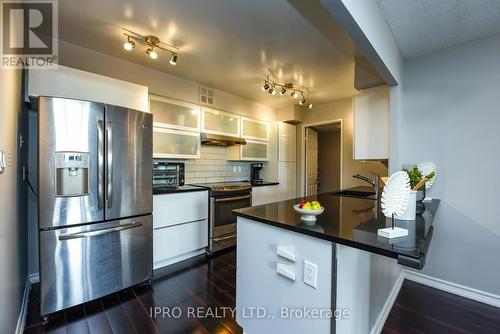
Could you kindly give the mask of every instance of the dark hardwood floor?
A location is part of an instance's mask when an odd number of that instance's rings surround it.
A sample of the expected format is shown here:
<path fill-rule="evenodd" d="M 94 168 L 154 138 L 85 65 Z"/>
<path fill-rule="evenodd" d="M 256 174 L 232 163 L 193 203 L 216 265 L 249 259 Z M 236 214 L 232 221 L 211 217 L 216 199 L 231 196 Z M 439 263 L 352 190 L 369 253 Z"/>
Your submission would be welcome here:
<path fill-rule="evenodd" d="M 155 272 L 152 286 L 142 285 L 57 313 L 51 317 L 45 326 L 40 322 L 40 294 L 38 285 L 33 286 L 30 296 L 25 334 L 38 333 L 84 334 L 111 333 L 118 334 L 131 333 L 242 333 L 242 329 L 236 324 L 231 312 L 227 308 L 235 308 L 236 272 L 236 254 L 234 250 L 211 258 L 199 257 L 176 264 Z M 496 308 L 409 281 L 405 281 L 392 309 L 382 332 L 386 334 L 400 333 L 500 333 L 500 309 Z M 156 307 L 170 311 L 169 315 L 150 316 Z M 214 313 L 203 317 L 195 317 L 193 312 L 208 312 L 209 309 Z"/>

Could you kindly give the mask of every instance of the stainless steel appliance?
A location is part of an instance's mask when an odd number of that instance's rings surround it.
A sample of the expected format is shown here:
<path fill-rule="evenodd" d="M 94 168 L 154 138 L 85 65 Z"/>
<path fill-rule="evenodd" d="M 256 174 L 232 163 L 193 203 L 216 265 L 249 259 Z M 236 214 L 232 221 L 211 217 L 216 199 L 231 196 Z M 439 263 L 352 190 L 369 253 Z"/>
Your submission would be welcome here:
<path fill-rule="evenodd" d="M 224 183 L 202 184 L 210 187 L 209 196 L 210 196 L 209 215 L 209 240 L 208 253 L 211 254 L 220 250 L 236 245 L 236 216 L 232 215 L 232 210 L 248 207 L 252 206 L 252 188 L 250 184 L 246 182 L 228 182 Z"/>
<path fill-rule="evenodd" d="M 184 185 L 185 181 L 185 164 L 176 162 L 169 162 L 155 159 L 153 163 L 153 187 L 170 187 L 175 188 Z"/>
<path fill-rule="evenodd" d="M 252 163 L 250 164 L 251 174 L 251 183 L 263 183 L 263 179 L 260 176 L 260 171 L 263 167 L 263 163 Z"/>
<path fill-rule="evenodd" d="M 38 97 L 38 119 L 38 181 L 39 248 L 41 295 L 41 313 L 44 318 L 48 314 L 106 295 L 150 279 L 152 270 L 152 115 L 126 108 L 93 102 L 52 97 Z"/>

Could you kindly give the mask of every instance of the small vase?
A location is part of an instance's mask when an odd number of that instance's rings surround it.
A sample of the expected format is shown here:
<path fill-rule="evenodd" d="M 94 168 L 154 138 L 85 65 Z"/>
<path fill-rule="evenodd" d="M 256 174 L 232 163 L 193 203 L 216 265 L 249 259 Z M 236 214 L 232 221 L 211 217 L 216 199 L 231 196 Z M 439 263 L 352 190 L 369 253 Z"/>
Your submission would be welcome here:
<path fill-rule="evenodd" d="M 396 219 L 401 220 L 415 220 L 416 218 L 416 199 L 417 191 L 410 191 L 407 208 L 406 209 L 401 215 L 397 216 L 395 216 Z"/>
<path fill-rule="evenodd" d="M 421 189 L 417 190 L 416 199 L 416 214 L 421 215 L 426 209 L 425 205 L 423 202 L 426 196 L 426 189 L 425 184 Z"/>

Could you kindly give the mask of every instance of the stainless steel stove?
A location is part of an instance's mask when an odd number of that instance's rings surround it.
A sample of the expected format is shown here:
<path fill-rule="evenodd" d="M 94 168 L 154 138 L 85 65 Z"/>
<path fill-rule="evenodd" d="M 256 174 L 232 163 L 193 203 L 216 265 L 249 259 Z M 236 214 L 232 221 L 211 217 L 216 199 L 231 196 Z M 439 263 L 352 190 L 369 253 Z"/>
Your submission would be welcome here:
<path fill-rule="evenodd" d="M 209 218 L 210 222 L 209 227 L 209 244 L 208 253 L 211 254 L 220 250 L 236 245 L 236 217 L 232 213 L 233 210 L 252 206 L 252 188 L 250 182 L 223 182 L 222 183 L 198 184 L 210 188 L 210 202 L 209 206 L 210 212 Z"/>

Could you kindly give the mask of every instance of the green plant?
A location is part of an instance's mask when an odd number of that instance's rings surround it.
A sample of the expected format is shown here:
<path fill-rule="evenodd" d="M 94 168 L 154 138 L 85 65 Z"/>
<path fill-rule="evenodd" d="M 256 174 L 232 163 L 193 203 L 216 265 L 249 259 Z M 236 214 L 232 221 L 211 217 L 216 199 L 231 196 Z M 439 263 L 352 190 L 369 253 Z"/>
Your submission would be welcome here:
<path fill-rule="evenodd" d="M 410 181 L 410 185 L 412 189 L 421 181 L 424 177 L 422 173 L 416 165 L 414 165 L 411 171 L 406 168 L 403 168 L 403 172 L 404 170 L 409 175 Z M 425 176 L 425 178 L 430 179 L 434 177 L 435 176 L 435 172 L 431 172 L 431 173 Z"/>

